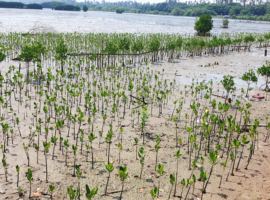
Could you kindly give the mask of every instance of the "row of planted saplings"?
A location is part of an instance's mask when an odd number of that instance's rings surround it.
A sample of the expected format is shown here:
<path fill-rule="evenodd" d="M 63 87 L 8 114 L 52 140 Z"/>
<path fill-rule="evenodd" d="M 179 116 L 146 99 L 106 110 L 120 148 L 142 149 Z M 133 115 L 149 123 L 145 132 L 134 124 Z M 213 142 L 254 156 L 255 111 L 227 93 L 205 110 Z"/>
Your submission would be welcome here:
<path fill-rule="evenodd" d="M 94 132 L 94 119 L 98 116 L 94 116 L 100 114 L 99 110 L 106 112 L 109 111 L 103 108 L 112 106 L 111 115 L 114 119 L 118 116 L 118 123 L 122 115 L 117 114 L 117 98 L 120 102 L 122 98 L 125 103 L 125 96 L 119 95 L 121 92 L 116 93 L 108 90 L 116 91 L 114 88 L 124 89 L 124 81 L 129 80 L 129 92 L 133 92 L 134 85 L 137 86 L 135 93 L 139 94 L 140 91 L 145 96 L 150 96 L 157 90 L 146 90 L 153 79 L 154 81 L 154 88 L 159 89 L 159 92 L 156 98 L 156 103 L 159 105 L 166 105 L 170 92 L 166 93 L 162 92 L 161 91 L 169 88 L 165 80 L 163 81 L 162 74 L 160 78 L 158 75 L 160 74 L 152 72 L 148 69 L 140 70 L 142 69 L 129 72 L 124 70 L 118 75 L 113 77 L 117 82 L 111 80 L 108 85 L 108 80 L 106 81 L 105 71 L 100 71 L 102 75 L 101 77 L 94 77 L 95 71 L 90 72 L 93 79 L 93 84 L 86 84 L 83 80 L 80 84 L 70 83 L 73 90 L 68 89 L 68 87 L 64 90 L 59 87 L 58 84 L 67 84 L 63 78 L 59 79 L 62 75 L 60 73 L 55 76 L 49 72 L 47 76 L 54 80 L 56 84 L 56 87 L 51 87 L 49 82 L 46 86 L 34 85 L 34 88 L 29 82 L 20 86 L 22 79 L 20 74 L 14 80 L 14 84 L 6 85 L 6 91 L 2 100 L 4 111 L 8 111 L 8 100 L 11 100 L 11 93 L 15 91 L 17 86 L 20 88 L 20 92 L 24 90 L 30 93 L 32 89 L 37 94 L 37 90 L 39 95 L 35 95 L 35 100 L 39 99 L 39 103 L 34 102 L 35 117 L 36 125 L 36 132 L 29 135 L 30 144 L 32 142 L 36 149 L 38 154 L 40 146 L 38 141 L 36 145 L 32 141 L 37 134 L 39 140 L 41 133 L 41 126 L 44 125 L 45 146 L 49 145 L 48 138 L 49 131 L 52 133 L 58 130 L 59 136 L 59 143 L 60 149 L 63 142 L 67 144 L 61 134 L 61 129 L 65 128 L 64 121 L 67 120 L 70 128 L 70 124 L 74 124 L 74 140 L 77 144 L 73 146 L 73 151 L 77 148 L 79 139 L 82 146 L 84 143 L 84 135 L 82 130 L 81 132 L 81 124 L 84 120 L 86 114 L 93 114 L 89 116 L 89 127 L 92 127 L 92 132 Z M 199 99 L 195 99 L 195 101 L 190 103 L 193 113 L 191 114 L 190 127 L 187 127 L 189 116 L 185 114 L 185 124 L 189 134 L 187 143 L 191 153 L 195 152 L 195 159 L 198 159 L 201 149 L 203 146 L 206 154 L 212 152 L 210 147 L 214 142 L 217 137 L 220 141 L 224 140 L 225 145 L 216 146 L 217 150 L 219 149 L 223 151 L 222 154 L 226 153 L 227 157 L 226 161 L 229 157 L 229 151 L 232 147 L 228 144 L 231 144 L 234 131 L 241 132 L 241 126 L 245 131 L 250 114 L 248 109 L 250 106 L 249 104 L 246 109 L 239 109 L 241 115 L 240 119 L 242 119 L 242 115 L 244 112 L 244 125 L 242 125 L 241 120 L 234 129 L 235 119 L 237 115 L 236 111 L 235 117 L 229 116 L 228 121 L 230 129 L 228 129 L 227 133 L 230 137 L 223 138 L 221 133 L 218 134 L 209 127 L 209 121 L 213 122 L 215 127 L 222 127 L 227 116 L 228 104 L 218 104 L 218 109 L 220 113 L 217 117 L 213 113 L 209 114 L 207 111 L 206 103 L 202 110 L 201 115 L 199 115 L 197 110 L 200 106 Z M 144 128 L 149 115 L 145 105 L 141 111 L 140 125 L 143 138 L 143 144 L 145 144 L 145 132 Z M 196 120 L 199 116 L 203 116 L 205 120 L 204 130 L 207 130 L 206 134 L 201 132 L 197 132 L 198 128 Z M 3 149 L 5 152 L 5 144 L 8 144 L 8 123 L 3 123 L 4 143 Z M 72 104 L 77 101 L 77 109 L 76 107 L 77 114 L 71 114 L 71 110 L 72 106 L 63 106 L 66 102 L 70 102 Z M 45 121 L 38 117 L 39 110 L 42 106 L 41 102 L 47 102 L 45 103 L 42 109 L 45 115 Z M 86 99 L 84 103 L 86 108 L 84 112 L 80 109 L 78 103 L 82 99 Z M 177 128 L 177 123 L 181 123 L 180 116 L 178 120 L 173 112 L 170 119 L 175 121 Z M 54 145 L 52 158 L 54 158 L 54 151 L 57 139 L 57 136 L 51 137 L 51 141 Z M 50 127 L 51 121 L 51 116 L 55 116 L 55 120 L 56 128 L 54 129 Z M 179 116 L 182 108 L 182 104 L 186 101 L 180 102 L 176 110 Z M 57 96 L 64 97 L 64 95 L 68 95 L 65 101 L 63 99 L 62 106 L 60 101 L 57 101 Z M 105 89 L 107 85 L 107 93 L 101 93 L 102 89 L 98 83 L 103 83 Z M 12 115 L 13 123 L 19 125 L 19 118 Z M 49 93 L 47 90 L 45 101 L 42 98 L 44 94 L 42 92 L 45 88 L 49 88 Z M 81 98 L 82 94 L 85 97 L 92 95 L 94 98 L 92 103 L 88 98 Z M 24 146 L 29 163 L 29 147 L 25 146 Z M 189 164 L 191 167 L 193 154 L 189 153 Z M 201 136 L 199 145 L 195 142 L 197 137 L 196 135 Z M 213 100 L 211 104 L 213 111 L 217 105 Z M 83 88 L 87 88 L 92 91 L 84 93 L 82 92 Z M 177 129 L 176 127 L 176 137 L 175 142 L 179 144 Z M 110 99 L 114 101 L 113 105 L 105 103 Z M 77 133 L 75 133 L 76 122 L 78 122 L 79 127 Z M 11 80 L 11 74 L 14 68 L 11 68 L 8 76 Z M 212 96 L 210 91 L 209 95 L 205 95 L 206 100 L 207 99 Z M 100 109 L 98 105 L 103 103 L 106 105 Z M 191 87 L 190 90 L 197 91 L 197 87 Z M 122 141 L 119 146 L 119 154 L 122 147 Z M 257 133 L 255 124 L 253 128 L 255 131 L 255 137 Z M 106 140 L 107 142 L 110 137 L 109 131 Z M 228 83 L 227 79 L 223 80 L 223 84 Z M 20 98 L 18 98 L 18 109 L 20 105 Z M 110 142 L 108 142 L 108 153 L 110 149 Z M 144 75 L 144 73 L 152 75 L 152 77 Z M 131 80 L 124 77 L 134 78 L 135 80 Z M 102 116 L 106 121 L 106 115 L 104 114 Z M 14 130 L 9 132 L 13 136 Z M 47 154 L 45 154 L 46 162 L 47 164 Z M 138 89 L 139 85 L 145 86 Z M 178 101 L 174 101 L 174 104 L 177 105 Z M 233 89 L 234 85 L 230 85 L 231 89 Z M 205 90 L 207 88 L 202 87 L 201 90 Z M 132 108 L 130 114 L 134 114 Z M 224 127 L 220 129 L 224 132 Z M 144 159 L 140 162 L 144 164 Z M 169 91 L 174 89 L 172 86 Z M 224 119 L 220 122 L 219 118 Z M 228 84 L 223 86 L 227 88 Z M 230 80 L 230 76 L 226 78 Z M 31 99 L 28 95 L 29 99 L 31 103 Z M 100 100 L 103 96 L 104 100 Z M 12 108 L 12 112 L 16 113 Z M 248 163 L 249 163 L 252 155 L 251 155 Z M 80 78 L 85 78 L 86 75 Z M 75 174 L 75 167 L 74 169 L 74 176 Z M 27 83 L 29 87 L 26 87 Z M 139 100 L 138 103 L 142 103 Z M 19 126 L 17 126 L 19 131 Z M 76 162 L 76 159 L 73 160 Z"/>
<path fill-rule="evenodd" d="M 123 64 L 129 64 L 123 62 L 125 60 L 132 55 L 136 55 L 142 59 L 146 51 L 154 63 L 158 58 L 162 59 L 165 51 L 169 60 L 180 57 L 180 55 L 185 56 L 196 55 L 200 56 L 204 54 L 225 54 L 234 49 L 239 51 L 243 45 L 244 50 L 249 49 L 252 44 L 257 43 L 261 46 L 269 43 L 269 34 L 244 34 L 244 33 L 228 35 L 224 34 L 207 39 L 198 38 L 193 36 L 173 34 L 143 34 L 139 36 L 135 34 L 62 34 L 34 35 L 23 37 L 19 34 L 10 33 L 2 35 L 4 42 L 0 50 L 0 61 L 2 62 L 6 56 L 10 59 L 18 58 L 22 61 L 38 63 L 42 61 L 43 65 L 49 62 L 50 64 L 53 58 L 61 63 L 61 70 L 63 71 L 63 66 L 67 61 L 67 57 L 68 53 L 74 53 L 79 56 L 82 53 L 90 56 L 92 61 L 94 60 L 97 65 L 101 67 L 110 65 L 110 60 L 114 60 L 113 62 L 115 66 L 115 55 L 120 55 Z"/>
<path fill-rule="evenodd" d="M 193 133 L 193 129 L 191 127 L 187 127 L 187 131 L 189 134 L 188 149 L 190 158 L 189 161 L 189 166 L 192 172 L 186 182 L 183 178 L 181 182 L 182 186 L 181 194 L 182 198 L 184 187 L 189 186 L 188 190 L 185 196 L 186 199 L 192 186 L 194 191 L 196 181 L 196 177 L 194 173 L 196 168 L 196 164 L 198 161 L 202 144 L 203 138 L 213 137 L 218 137 L 218 144 L 216 146 L 214 151 L 210 151 L 208 157 L 212 166 L 208 177 L 203 168 L 200 169 L 200 180 L 203 182 L 202 195 L 205 193 L 207 185 L 213 172 L 213 168 L 218 162 L 219 157 L 218 155 L 220 151 L 223 151 L 220 157 L 222 158 L 224 153 L 226 150 L 227 139 L 228 143 L 228 148 L 226 160 L 221 164 L 224 168 L 222 174 L 219 187 L 221 186 L 223 174 L 229 158 L 230 156 L 231 162 L 226 180 L 228 180 L 229 174 L 234 175 L 234 171 L 239 147 L 242 145 L 242 149 L 237 163 L 236 170 L 238 170 L 239 166 L 245 146 L 250 142 L 247 136 L 243 135 L 241 138 L 241 143 L 238 139 L 241 132 L 239 129 L 239 125 L 235 125 L 235 119 L 230 115 L 228 118 L 229 128 L 227 131 L 227 135 L 224 140 L 225 143 L 222 149 L 221 140 L 220 142 L 222 133 L 218 132 L 218 136 L 214 134 L 211 135 L 212 126 L 209 126 L 205 121 L 202 127 L 204 132 L 199 134 Z M 175 154 L 177 160 L 176 173 L 170 175 L 170 182 L 172 186 L 169 193 L 169 199 L 171 194 L 173 186 L 175 186 L 174 191 L 174 197 L 176 194 L 176 188 L 178 173 L 178 161 L 181 155 L 180 149 L 183 144 L 182 139 L 177 137 L 177 119 L 176 115 L 173 119 L 176 124 L 176 148 L 179 148 Z M 80 168 L 76 164 L 77 146 L 72 145 L 74 160 L 74 173 L 73 175 L 78 177 L 78 187 L 75 192 L 69 188 L 67 189 L 71 199 L 75 199 L 80 193 L 80 179 L 82 175 Z M 255 149 L 255 139 L 258 134 L 257 128 L 260 123 L 256 120 L 250 129 L 249 134 L 251 141 L 249 152 L 250 152 L 247 163 L 246 168 L 247 169 Z M 110 177 L 110 174 L 114 169 L 113 165 L 110 161 L 110 147 L 113 135 L 112 126 L 106 137 L 106 141 L 108 144 L 108 164 L 106 165 L 106 169 L 109 173 L 105 190 L 105 196 L 107 193 L 107 189 Z M 164 165 L 157 164 L 158 162 L 158 155 L 160 140 L 160 136 L 156 136 L 156 143 L 155 147 L 156 157 L 155 170 L 162 176 L 164 173 Z M 51 140 L 51 142 L 43 142 L 46 162 L 46 181 L 47 179 L 47 154 L 50 148 L 50 143 L 54 144 L 53 153 L 52 155 L 54 159 L 54 152 L 55 144 L 58 138 L 54 136 Z M 139 159 L 141 166 L 140 179 L 142 176 L 145 160 L 145 151 L 143 147 L 141 147 L 138 152 Z M 127 168 L 126 167 L 120 167 L 119 171 L 119 175 L 123 185 L 122 184 L 121 197 L 123 192 L 124 182 L 127 177 Z M 7 180 L 7 168 L 6 157 L 4 153 L 2 161 L 5 170 L 6 182 Z M 150 192 L 154 199 L 158 194 L 158 189 L 160 185 L 160 180 L 158 186 Z M 31 188 L 32 172 L 30 168 L 28 171 L 28 179 L 30 183 L 30 196 L 31 194 Z M 220 119 L 218 129 L 224 129 L 226 123 Z M 88 137 L 90 142 L 92 143 L 96 136 L 91 133 Z M 206 139 L 205 144 L 205 157 L 207 150 L 207 146 L 212 142 Z M 16 165 L 17 175 L 17 187 L 19 180 L 19 174 L 20 168 Z M 67 153 L 69 145 L 68 140 L 65 140 L 64 145 Z M 119 153 L 119 164 L 120 162 L 120 153 L 122 148 L 122 144 L 118 143 Z M 234 130 L 238 132 L 238 136 L 232 140 Z M 195 143 L 198 136 L 201 136 L 200 144 Z M 28 153 L 29 149 L 24 145 L 26 153 L 29 159 Z M 137 151 L 138 139 L 135 138 L 136 151 Z M 53 193 L 53 185 L 50 185 L 50 192 Z M 200 156 L 201 163 L 204 164 L 204 158 Z M 204 119 L 210 114 L 206 112 L 203 117 Z M 194 161 L 191 162 L 191 158 L 194 151 Z M 211 121 L 215 121 L 213 115 L 211 117 Z M 145 123 L 145 119 L 142 119 L 142 123 Z M 265 139 L 269 138 L 269 132 Z M 35 145 L 36 150 L 39 150 L 36 144 Z M 230 134 L 230 139 L 228 139 L 228 134 Z M 92 152 L 92 158 L 93 160 L 93 150 Z M 92 169 L 94 162 L 92 161 Z M 21 191 L 21 187 L 19 187 L 19 191 Z M 248 104 L 247 108 L 251 106 Z"/>

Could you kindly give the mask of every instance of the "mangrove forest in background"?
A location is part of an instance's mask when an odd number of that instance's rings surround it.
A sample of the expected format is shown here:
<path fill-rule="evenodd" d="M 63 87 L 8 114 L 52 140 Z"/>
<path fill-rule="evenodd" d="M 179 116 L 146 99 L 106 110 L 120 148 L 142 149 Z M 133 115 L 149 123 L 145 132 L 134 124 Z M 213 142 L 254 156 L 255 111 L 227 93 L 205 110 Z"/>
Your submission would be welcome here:
<path fill-rule="evenodd" d="M 100 11 L 115 12 L 119 9 L 126 13 L 156 14 L 166 15 L 183 16 L 198 16 L 206 14 L 218 17 L 225 15 L 229 15 L 233 19 L 259 20 L 266 21 L 270 21 L 270 3 L 261 4 L 259 5 L 248 5 L 244 6 L 240 4 L 236 3 L 226 4 L 211 4 L 207 3 L 197 4 L 175 3 L 174 4 L 165 2 L 163 3 L 152 4 L 148 3 L 126 2 L 118 2 L 114 3 L 108 2 L 103 3 L 95 2 L 77 2 L 72 5 L 67 4 L 62 2 L 53 1 L 49 2 L 45 2 L 41 4 L 24 4 L 20 2 L 8 2 L 0 1 L 0 8 L 38 9 L 48 8 L 56 10 L 60 10 L 77 11 L 83 10 L 83 6 L 87 7 L 89 11 Z"/>

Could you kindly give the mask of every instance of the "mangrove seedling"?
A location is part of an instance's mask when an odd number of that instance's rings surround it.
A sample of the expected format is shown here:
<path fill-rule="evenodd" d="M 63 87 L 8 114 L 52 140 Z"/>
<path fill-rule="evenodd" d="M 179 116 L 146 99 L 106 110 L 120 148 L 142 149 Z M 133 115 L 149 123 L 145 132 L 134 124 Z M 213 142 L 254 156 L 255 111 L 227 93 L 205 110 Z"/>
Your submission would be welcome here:
<path fill-rule="evenodd" d="M 236 139 L 234 139 L 233 144 L 235 148 L 235 154 L 234 152 L 235 157 L 233 161 L 233 163 L 231 175 L 234 176 L 234 167 L 237 156 L 237 149 L 240 147 L 241 143 Z"/>
<path fill-rule="evenodd" d="M 206 180 L 207 180 L 207 176 L 206 171 L 204 171 L 201 167 L 200 172 L 200 179 L 203 183 L 202 190 L 201 200 L 203 197 L 203 192 Z"/>
<path fill-rule="evenodd" d="M 107 164 L 109 164 L 110 152 L 110 146 L 112 141 L 113 131 L 111 130 L 109 130 L 106 137 L 106 141 L 108 144 L 108 157 Z"/>
<path fill-rule="evenodd" d="M 153 200 L 157 197 L 158 193 L 158 189 L 159 191 L 158 187 L 156 187 L 150 191 L 151 196 Z"/>
<path fill-rule="evenodd" d="M 127 169 L 127 168 L 125 165 L 123 168 L 121 165 L 118 171 L 118 175 L 119 173 L 120 180 L 122 183 L 122 187 L 120 195 L 120 200 L 122 199 L 122 195 L 124 188 L 124 183 L 128 176 Z"/>
<path fill-rule="evenodd" d="M 28 168 L 30 165 L 30 160 L 29 153 L 29 149 L 25 144 L 24 142 L 23 144 L 24 150 L 26 154 L 28 162 Z"/>
<path fill-rule="evenodd" d="M 177 161 L 176 168 L 175 181 L 174 196 L 176 196 L 176 192 L 177 182 L 178 172 L 178 168 L 179 166 L 178 165 L 180 156 L 181 156 L 180 150 L 178 150 L 175 154 L 176 159 Z"/>
<path fill-rule="evenodd" d="M 89 141 L 91 144 L 91 153 L 92 165 L 92 169 L 94 169 L 94 160 L 93 157 L 94 159 L 93 152 L 93 142 L 96 137 L 95 136 L 93 133 L 90 133 L 88 136 Z"/>
<path fill-rule="evenodd" d="M 108 163 L 110 164 L 105 165 L 106 169 L 107 170 L 109 174 L 107 180 L 107 182 L 105 188 L 105 195 L 107 195 L 107 190 L 109 182 L 111 172 L 114 170 L 114 167 L 112 163 Z"/>
<path fill-rule="evenodd" d="M 249 154 L 248 160 L 247 164 L 245 168 L 247 171 L 248 167 L 248 166 L 252 157 L 252 153 L 254 146 L 255 145 L 251 144 L 249 150 L 250 153 Z"/>
<path fill-rule="evenodd" d="M 147 118 L 148 120 L 147 108 L 144 104 L 142 107 L 141 116 L 141 134 L 143 137 L 143 146 L 145 143 L 145 138 L 144 127 L 146 126 Z"/>
<path fill-rule="evenodd" d="M 158 164 L 157 168 L 157 172 L 160 176 L 164 175 L 164 165 Z M 158 184 L 158 188 L 160 188 L 160 180 L 159 178 Z M 158 197 L 159 195 L 159 189 L 158 191 Z"/>
<path fill-rule="evenodd" d="M 145 164 L 144 160 L 145 162 L 145 151 L 143 147 L 141 147 L 138 152 L 138 155 L 140 159 L 141 169 L 140 176 L 140 178 L 141 180 L 144 165 Z"/>
<path fill-rule="evenodd" d="M 156 170 L 158 159 L 158 152 L 160 148 L 160 145 L 159 147 L 157 143 L 155 146 L 156 157 L 155 168 L 155 172 Z"/>
<path fill-rule="evenodd" d="M 52 156 L 52 160 L 54 160 L 54 152 L 55 148 L 58 138 L 55 136 L 51 138 L 51 143 L 53 143 L 54 144 Z"/>
<path fill-rule="evenodd" d="M 182 189 L 181 192 L 181 199 L 183 196 L 183 191 L 186 186 L 186 182 L 184 178 L 181 180 Z"/>
<path fill-rule="evenodd" d="M 121 160 L 121 156 L 122 144 L 120 143 L 118 143 L 119 155 L 119 165 Z"/>
<path fill-rule="evenodd" d="M 5 174 L 6 183 L 7 182 L 8 182 L 7 178 L 8 174 L 7 169 L 6 156 L 4 153 L 3 156 L 2 162 Z"/>
<path fill-rule="evenodd" d="M 177 125 L 179 121 L 177 116 L 174 116 L 173 119 L 174 123 L 175 122 L 176 136 L 176 148 L 178 145 L 178 138 L 177 127 L 178 129 Z"/>
<path fill-rule="evenodd" d="M 32 176 L 32 171 L 29 167 L 28 169 L 27 178 L 30 185 L 29 198 L 30 200 L 31 194 L 31 190 Z"/>
<path fill-rule="evenodd" d="M 228 100 L 229 93 L 233 91 L 235 91 L 236 87 L 235 86 L 234 77 L 230 75 L 225 75 L 224 74 L 223 79 L 221 82 L 223 86 L 227 93 L 226 92 L 225 103 L 226 105 L 226 101 Z"/>
<path fill-rule="evenodd" d="M 232 150 L 230 154 L 231 164 L 229 168 L 229 171 L 227 175 L 226 181 L 228 181 L 228 178 L 230 173 L 231 165 L 232 167 L 235 160 L 235 155 L 233 151 Z"/>
<path fill-rule="evenodd" d="M 226 161 L 222 163 L 223 168 L 222 173 L 220 180 L 219 189 L 221 186 L 223 176 L 227 163 Z"/>
<path fill-rule="evenodd" d="M 67 192 L 70 198 L 70 200 L 74 200 L 79 196 L 79 192 L 77 188 L 75 191 L 74 191 L 72 187 L 68 187 L 67 190 Z"/>
<path fill-rule="evenodd" d="M 170 179 L 171 189 L 170 190 L 168 199 L 170 199 L 172 190 L 173 188 L 174 183 L 175 185 L 175 175 L 174 174 L 170 174 Z"/>
<path fill-rule="evenodd" d="M 19 180 L 19 176 L 20 168 L 17 164 L 16 166 L 17 176 L 17 186 L 18 188 Z"/>
<path fill-rule="evenodd" d="M 19 197 L 23 197 L 24 196 L 23 191 L 23 189 L 21 185 L 20 187 L 19 185 L 18 190 Z"/>
<path fill-rule="evenodd" d="M 87 199 L 90 200 L 95 197 L 98 192 L 98 187 L 96 187 L 91 190 L 90 189 L 87 183 L 86 186 L 86 194 L 85 194 Z"/>
<path fill-rule="evenodd" d="M 203 193 L 206 193 L 206 189 L 212 174 L 214 166 L 218 163 L 218 158 L 219 158 L 216 154 L 215 152 L 210 152 L 208 158 L 211 165 L 211 169 L 209 175 L 209 177 L 207 181 L 203 190 Z"/>
<path fill-rule="evenodd" d="M 49 191 L 51 198 L 51 200 L 53 199 L 53 194 L 54 188 L 55 190 L 54 184 L 50 184 L 49 187 Z"/>
<path fill-rule="evenodd" d="M 194 181 L 196 181 L 196 178 L 194 174 L 193 173 L 193 177 L 189 179 L 187 179 L 187 187 L 189 184 L 189 187 L 185 197 L 185 200 L 187 199 L 188 195 L 192 185 L 196 184 L 195 183 Z"/>
<path fill-rule="evenodd" d="M 76 161 L 76 158 L 77 146 L 73 145 L 72 146 L 74 158 L 74 164 L 73 177 L 75 177 Z"/>
<path fill-rule="evenodd" d="M 65 158 L 65 164 L 67 167 L 67 156 L 69 145 L 69 141 L 67 138 L 64 142 L 65 150 L 66 151 Z"/>
<path fill-rule="evenodd" d="M 79 166 L 77 165 L 75 166 L 76 170 L 76 175 L 78 180 L 78 184 L 77 189 L 79 193 L 78 198 L 80 200 L 80 195 L 81 197 L 80 192 L 80 179 L 82 176 L 82 171 L 81 171 Z"/>
<path fill-rule="evenodd" d="M 136 160 L 138 160 L 138 153 L 137 155 L 138 149 L 138 138 L 135 138 L 134 141 L 135 143 L 134 144 L 136 147 Z"/>
<path fill-rule="evenodd" d="M 46 143 L 48 142 L 43 142 L 43 144 L 45 156 L 46 171 L 46 181 L 48 184 L 48 170 L 47 159 L 47 155 L 49 151 L 50 145 L 51 143 L 50 142 Z"/>
<path fill-rule="evenodd" d="M 245 145 L 249 143 L 250 141 L 247 140 L 247 136 L 244 136 L 244 134 L 241 138 L 242 145 L 241 143 L 242 147 L 241 154 L 240 154 L 238 162 L 236 169 L 237 172 L 239 169 L 240 162 L 241 160 Z"/>
<path fill-rule="evenodd" d="M 35 143 L 35 146 L 34 146 L 37 153 L 37 165 L 38 163 L 38 155 L 39 147 L 37 143 Z"/>
<path fill-rule="evenodd" d="M 248 86 L 247 85 L 246 97 L 248 97 L 248 93 L 250 89 L 250 86 L 251 82 L 257 82 L 258 79 L 254 71 L 252 70 L 254 69 L 249 69 L 248 71 L 243 74 L 242 79 L 243 81 L 247 82 Z"/>

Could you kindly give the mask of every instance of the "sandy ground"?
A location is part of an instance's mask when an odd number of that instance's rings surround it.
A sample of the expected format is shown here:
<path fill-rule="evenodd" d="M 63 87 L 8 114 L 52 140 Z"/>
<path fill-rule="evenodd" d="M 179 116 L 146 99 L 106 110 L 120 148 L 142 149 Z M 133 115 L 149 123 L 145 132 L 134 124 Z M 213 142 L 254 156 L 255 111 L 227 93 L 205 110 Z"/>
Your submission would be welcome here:
<path fill-rule="evenodd" d="M 160 199 L 168 199 L 170 188 L 169 176 L 176 171 L 176 159 L 173 154 L 178 150 L 175 146 L 175 124 L 167 118 L 172 113 L 173 107 L 172 101 L 180 98 L 180 91 L 183 91 L 184 85 L 191 85 L 193 78 L 199 81 L 213 79 L 215 92 L 221 95 L 223 90 L 219 83 L 223 76 L 229 74 L 234 76 L 237 88 L 236 97 L 240 94 L 240 88 L 246 88 L 246 84 L 240 78 L 247 69 L 258 69 L 269 57 L 263 57 L 263 50 L 254 49 L 250 52 L 212 57 L 183 58 L 173 63 L 162 62 L 157 65 L 151 65 L 151 69 L 160 71 L 164 70 L 164 79 L 173 80 L 176 72 L 176 86 L 167 104 L 163 110 L 163 115 L 158 118 L 158 106 L 154 104 L 153 115 L 150 115 L 150 108 L 148 109 L 149 117 L 146 128 L 146 145 L 144 145 L 146 156 L 142 180 L 138 178 L 140 171 L 140 162 L 135 158 L 136 154 L 134 143 L 135 136 L 139 139 L 139 147 L 142 146 L 141 130 L 139 124 L 124 127 L 123 142 L 123 149 L 121 153 L 121 163 L 119 164 L 119 151 L 117 146 L 118 142 L 119 129 L 117 121 L 113 121 L 114 134 L 110 159 L 116 168 L 111 175 L 108 192 L 120 191 L 121 185 L 117 170 L 119 166 L 127 165 L 129 176 L 125 183 L 123 199 L 151 199 L 149 191 L 160 182 Z M 207 191 L 203 199 L 216 200 L 222 199 L 237 200 L 266 200 L 270 199 L 270 182 L 269 178 L 270 172 L 270 147 L 269 140 L 263 141 L 267 131 L 265 127 L 259 127 L 259 145 L 255 152 L 248 169 L 243 169 L 247 163 L 248 152 L 246 147 L 240 166 L 240 170 L 236 172 L 234 176 L 229 176 L 228 182 L 223 178 L 222 186 L 218 189 L 222 167 L 220 163 L 224 161 L 224 157 L 215 167 Z M 29 193 L 29 185 L 26 174 L 28 168 L 26 156 L 22 143 L 28 144 L 29 126 L 35 131 L 32 114 L 36 112 L 21 104 L 20 111 L 17 115 L 20 119 L 20 129 L 22 133 L 22 139 L 19 135 L 18 128 L 13 123 L 10 108 L 2 109 L 6 120 L 14 130 L 14 141 L 12 145 L 10 138 L 6 153 L 8 168 L 8 182 L 5 181 L 4 168 L 0 166 L 0 199 L 19 199 L 16 183 L 17 177 L 15 166 L 19 165 L 21 169 L 19 185 L 23 187 L 24 195 L 21 199 L 28 199 Z M 73 158 L 71 144 L 74 144 L 73 138 L 74 126 L 71 125 L 70 147 L 68 153 L 68 162 L 71 166 L 65 166 L 65 157 L 59 149 L 58 141 L 55 150 L 55 159 L 51 160 L 53 145 L 51 146 L 48 158 L 48 184 L 45 180 L 45 159 L 42 144 L 40 148 L 38 163 L 36 150 L 31 146 L 29 147 L 30 161 L 30 166 L 33 171 L 32 191 L 39 189 L 43 196 L 31 199 L 49 199 L 48 189 L 51 182 L 56 186 L 53 195 L 53 199 L 70 199 L 67 195 L 67 187 L 71 186 L 76 187 L 79 179 L 72 177 L 73 171 Z M 80 199 L 85 199 L 85 184 L 89 184 L 90 188 L 99 187 L 99 191 L 95 199 L 119 199 L 120 193 L 113 193 L 108 196 L 103 196 L 108 174 L 104 168 L 107 161 L 105 139 L 111 120 L 109 113 L 106 121 L 100 149 L 98 145 L 99 138 L 98 133 L 102 125 L 102 120 L 100 112 L 95 123 L 94 132 L 98 138 L 93 142 L 94 152 L 94 169 L 91 169 L 91 153 L 87 163 L 85 145 L 81 154 L 79 144 L 77 155 L 77 164 L 81 164 L 82 176 L 80 183 L 83 195 Z M 182 155 L 179 162 L 178 184 L 176 197 L 170 199 L 180 199 L 181 191 L 181 180 L 190 176 L 191 172 L 188 168 L 187 141 L 187 133 L 184 129 L 185 122 L 184 118 L 185 113 L 192 114 L 189 106 L 191 95 L 187 94 L 181 116 L 181 120 L 178 131 L 185 144 L 181 148 Z M 258 119 L 261 124 L 266 124 L 265 119 L 270 113 L 270 101 L 264 101 L 252 102 L 251 115 L 251 121 Z M 155 139 L 158 134 L 161 138 L 160 149 L 158 155 L 158 162 L 165 165 L 165 173 L 161 178 L 155 171 Z M 201 194 L 202 182 L 197 181 L 193 195 L 191 189 L 187 199 L 200 199 Z M 251 94 L 262 93 L 258 88 L 264 82 L 264 78 L 259 78 L 258 86 L 254 85 Z M 132 119 L 128 108 L 126 117 L 120 124 L 129 125 Z M 204 168 L 209 175 L 210 167 L 207 157 L 202 154 L 205 158 Z M 18 112 L 18 104 L 12 96 L 12 107 L 14 112 Z M 68 129 L 65 122 L 65 128 L 61 130 L 62 136 L 66 139 Z M 198 166 L 194 172 L 197 178 L 199 177 L 199 169 L 202 165 L 198 161 Z M 80 127 L 89 133 L 86 120 Z M 18 65 L 18 63 L 2 63 L 2 69 L 11 64 Z M 45 118 L 43 111 L 38 114 L 38 118 Z M 40 140 L 44 140 L 44 123 Z M 217 102 L 225 102 L 222 98 L 215 97 Z M 228 115 L 234 115 L 235 110 L 229 110 Z M 186 195 L 188 188 L 184 188 L 183 199 Z M 229 170 L 227 166 L 224 175 L 226 177 Z M 78 130 L 79 126 L 77 122 L 74 131 Z M 36 95 L 32 94 L 32 105 Z M 210 62 L 210 67 L 201 67 L 201 65 L 208 65 Z M 237 97 L 244 104 L 248 102 Z M 24 117 L 27 108 L 28 117 Z M 3 137 L 1 133 L 0 142 L 2 143 Z M 201 105 L 206 101 L 201 99 Z M 56 102 L 61 103 L 60 97 Z M 212 65 L 217 61 L 219 65 Z M 55 132 L 50 131 L 49 136 Z"/>

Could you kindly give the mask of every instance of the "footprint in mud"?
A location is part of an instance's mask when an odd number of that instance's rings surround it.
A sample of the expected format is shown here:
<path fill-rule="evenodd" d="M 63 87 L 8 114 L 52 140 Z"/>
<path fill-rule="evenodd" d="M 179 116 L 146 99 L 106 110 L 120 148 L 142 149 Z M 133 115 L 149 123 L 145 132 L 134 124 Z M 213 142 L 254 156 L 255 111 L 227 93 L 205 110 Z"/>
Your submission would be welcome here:
<path fill-rule="evenodd" d="M 146 179 L 146 183 L 147 182 L 153 183 L 154 182 L 153 179 Z"/>
<path fill-rule="evenodd" d="M 228 195 L 220 193 L 218 193 L 219 196 L 223 198 L 227 199 Z"/>

